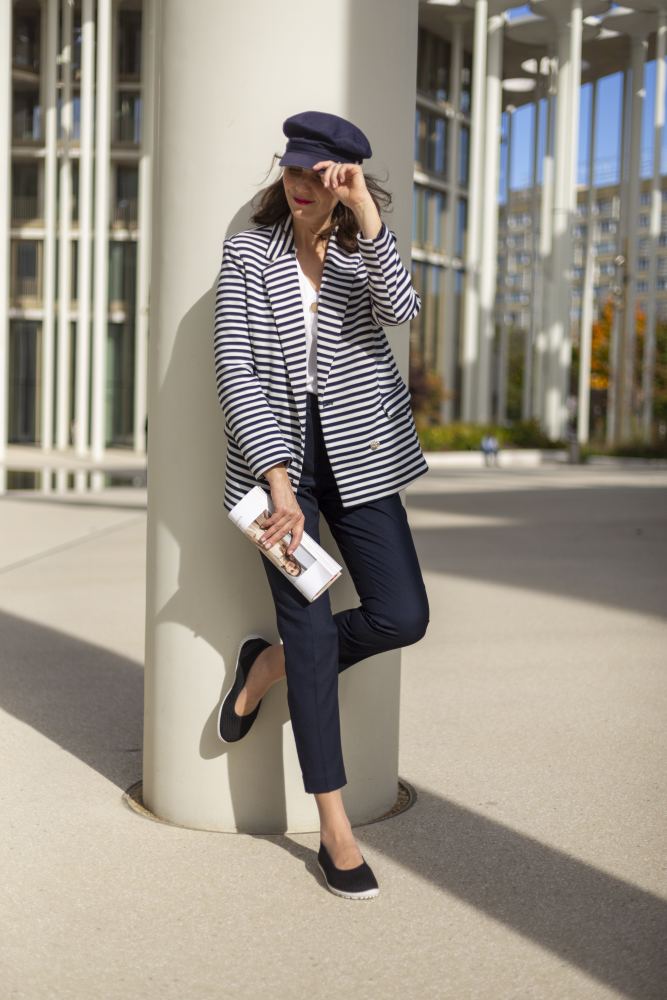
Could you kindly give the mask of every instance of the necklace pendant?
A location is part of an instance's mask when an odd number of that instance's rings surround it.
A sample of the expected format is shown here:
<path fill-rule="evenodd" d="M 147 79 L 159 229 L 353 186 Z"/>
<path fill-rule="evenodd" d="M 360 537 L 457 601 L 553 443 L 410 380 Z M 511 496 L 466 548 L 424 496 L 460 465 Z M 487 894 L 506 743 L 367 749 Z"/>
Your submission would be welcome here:
<path fill-rule="evenodd" d="M 316 313 L 318 309 L 318 303 L 317 301 L 313 301 L 310 306 L 310 310 L 312 313 Z"/>

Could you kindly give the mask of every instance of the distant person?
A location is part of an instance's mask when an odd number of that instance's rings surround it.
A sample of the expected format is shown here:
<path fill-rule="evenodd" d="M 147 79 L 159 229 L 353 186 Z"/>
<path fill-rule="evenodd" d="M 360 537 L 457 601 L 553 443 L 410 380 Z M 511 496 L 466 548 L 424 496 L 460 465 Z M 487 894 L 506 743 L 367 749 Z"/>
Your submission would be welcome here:
<path fill-rule="evenodd" d="M 482 439 L 481 448 L 484 454 L 486 467 L 498 464 L 498 456 L 499 444 L 497 438 L 492 434 L 485 434 Z"/>
<path fill-rule="evenodd" d="M 360 604 L 332 614 L 328 590 L 309 603 L 274 564 L 261 556 L 272 592 L 281 645 L 253 635 L 240 644 L 234 680 L 220 708 L 219 737 L 232 743 L 248 734 L 267 689 L 286 675 L 291 722 L 305 791 L 314 794 L 320 818 L 320 847 L 317 860 L 329 890 L 350 900 L 377 896 L 378 885 L 356 842 L 340 791 L 347 782 L 342 753 L 338 697 L 339 672 L 375 654 L 418 642 L 430 622 L 428 598 L 400 490 L 428 470 L 411 414 L 409 390 L 398 371 L 384 328 L 406 322 L 418 313 L 421 303 L 391 233 L 379 211 L 391 198 L 361 167 L 372 151 L 367 138 L 356 125 L 333 114 L 310 111 L 289 117 L 282 126 L 288 145 L 280 161 L 282 175 L 261 192 L 254 227 L 225 240 L 216 294 L 213 344 L 218 395 L 229 432 L 224 503 L 228 510 L 250 487 L 269 483 L 274 509 L 264 533 L 268 546 L 291 533 L 286 555 L 294 553 L 305 531 L 319 542 L 320 512 L 325 517 L 362 599 Z M 376 722 L 372 714 L 366 722 L 371 733 Z"/>

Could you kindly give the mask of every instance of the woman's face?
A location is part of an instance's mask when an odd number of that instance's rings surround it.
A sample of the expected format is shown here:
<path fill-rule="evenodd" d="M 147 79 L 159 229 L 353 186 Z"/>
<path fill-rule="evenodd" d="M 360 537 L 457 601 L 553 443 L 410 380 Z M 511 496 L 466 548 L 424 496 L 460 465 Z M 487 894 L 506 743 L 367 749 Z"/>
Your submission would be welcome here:
<path fill-rule="evenodd" d="M 284 167 L 282 178 L 285 192 L 290 210 L 294 218 L 306 221 L 324 221 L 330 217 L 338 200 L 336 196 L 329 188 L 325 188 L 318 173 L 311 169 L 293 166 Z"/>

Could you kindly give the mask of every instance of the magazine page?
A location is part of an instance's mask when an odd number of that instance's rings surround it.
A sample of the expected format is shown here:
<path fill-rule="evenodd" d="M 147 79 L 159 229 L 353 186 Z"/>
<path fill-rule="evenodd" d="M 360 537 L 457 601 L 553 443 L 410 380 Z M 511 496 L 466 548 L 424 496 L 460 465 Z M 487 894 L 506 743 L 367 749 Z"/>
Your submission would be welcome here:
<path fill-rule="evenodd" d="M 266 528 L 266 521 L 274 509 L 270 495 L 259 486 L 255 486 L 228 512 L 228 516 L 255 545 L 294 585 L 311 603 L 342 574 L 342 566 L 327 553 L 308 533 L 304 532 L 301 542 L 291 555 L 286 552 L 292 538 L 289 532 L 267 549 L 258 541 Z"/>

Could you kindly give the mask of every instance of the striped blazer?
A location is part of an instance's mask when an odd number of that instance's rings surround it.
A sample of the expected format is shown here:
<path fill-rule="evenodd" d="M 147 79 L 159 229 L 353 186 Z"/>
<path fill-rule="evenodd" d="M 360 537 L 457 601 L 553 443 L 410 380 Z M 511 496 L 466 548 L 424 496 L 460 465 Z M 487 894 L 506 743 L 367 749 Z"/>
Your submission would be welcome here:
<path fill-rule="evenodd" d="M 319 296 L 316 353 L 318 401 L 326 450 L 344 508 L 394 493 L 428 471 L 411 412 L 409 390 L 400 373 L 383 327 L 408 321 L 419 312 L 421 302 L 397 251 L 395 234 L 384 224 L 375 239 L 358 238 L 358 252 L 347 253 L 331 237 L 325 258 Z M 271 492 L 263 473 L 278 462 L 286 462 L 291 484 L 296 492 L 303 463 L 306 410 L 306 340 L 291 214 L 284 221 L 244 231 L 225 240 L 215 294 L 214 355 L 217 395 L 224 414 L 224 428 L 228 443 L 225 473 L 224 507 L 228 510 L 254 485 Z"/>

